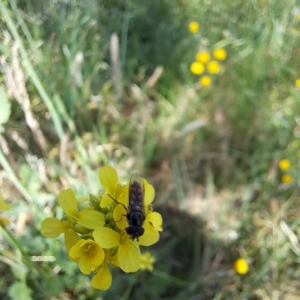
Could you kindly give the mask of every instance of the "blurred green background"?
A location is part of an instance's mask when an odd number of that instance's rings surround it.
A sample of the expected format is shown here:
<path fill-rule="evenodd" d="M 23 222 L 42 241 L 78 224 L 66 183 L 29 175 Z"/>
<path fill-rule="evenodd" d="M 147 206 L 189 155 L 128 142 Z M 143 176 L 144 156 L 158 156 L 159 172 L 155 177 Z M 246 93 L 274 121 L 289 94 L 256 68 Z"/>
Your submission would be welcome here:
<path fill-rule="evenodd" d="M 7 299 L 292 299 L 300 299 L 299 191 L 300 117 L 300 32 L 300 1 L 261 0 L 203 1 L 188 0 L 118 1 L 114 0 L 84 1 L 73 0 L 29 1 L 1 0 L 0 5 L 0 63 L 1 67 L 0 112 L 0 188 L 0 193 L 11 208 L 0 214 L 9 218 L 10 224 L 0 231 L 0 299 Z M 61 238 L 50 240 L 40 235 L 41 221 L 50 216 L 63 217 L 56 200 L 60 190 L 71 187 L 78 196 L 96 194 L 101 188 L 98 178 L 98 170 L 109 163 L 118 170 L 121 182 L 127 182 L 133 171 L 138 171 L 157 189 L 153 208 L 164 216 L 164 230 L 158 243 L 148 249 L 156 259 L 153 272 L 141 271 L 134 274 L 126 274 L 113 269 L 113 284 L 107 292 L 91 289 L 89 278 L 79 272 L 77 264 L 68 260 Z M 190 66 L 199 50 L 211 52 L 217 48 L 224 48 L 227 54 L 219 73 L 212 76 L 211 86 L 201 87 L 199 77 L 190 73 Z M 250 270 L 244 275 L 237 274 L 232 263 L 240 257 L 246 258 Z M 32 256 L 53 255 L 56 261 L 32 262 Z M 199 31 L 193 35 L 188 29 L 191 21 L 199 22 Z M 279 168 L 279 162 L 285 158 L 290 164 L 289 168 Z"/>

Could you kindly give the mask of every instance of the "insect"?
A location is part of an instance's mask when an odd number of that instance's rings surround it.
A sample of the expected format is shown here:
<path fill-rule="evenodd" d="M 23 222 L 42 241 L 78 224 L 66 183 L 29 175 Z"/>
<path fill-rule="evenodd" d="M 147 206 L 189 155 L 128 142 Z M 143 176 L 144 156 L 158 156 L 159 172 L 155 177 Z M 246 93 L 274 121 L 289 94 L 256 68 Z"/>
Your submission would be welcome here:
<path fill-rule="evenodd" d="M 127 234 L 130 235 L 133 242 L 136 238 L 139 242 L 139 237 L 144 234 L 144 228 L 142 227 L 145 219 L 144 196 L 144 186 L 143 177 L 137 172 L 132 175 L 129 183 L 128 200 L 128 208 L 126 208 L 124 204 L 120 203 L 109 195 L 117 204 L 122 204 L 127 213 L 121 216 L 126 216 L 129 225 L 126 229 Z"/>
<path fill-rule="evenodd" d="M 144 228 L 142 227 L 145 219 L 144 198 L 144 186 L 143 177 L 138 173 L 134 173 L 130 179 L 129 188 L 129 203 L 127 211 L 127 218 L 129 226 L 126 229 L 127 234 L 131 235 L 132 240 L 137 239 L 144 234 Z"/>

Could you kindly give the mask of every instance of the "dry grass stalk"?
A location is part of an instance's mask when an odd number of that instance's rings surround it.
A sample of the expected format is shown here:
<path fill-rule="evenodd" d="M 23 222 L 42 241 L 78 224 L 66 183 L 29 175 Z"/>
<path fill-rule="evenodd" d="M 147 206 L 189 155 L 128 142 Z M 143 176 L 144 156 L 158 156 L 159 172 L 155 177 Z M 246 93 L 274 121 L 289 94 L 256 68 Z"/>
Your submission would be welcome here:
<path fill-rule="evenodd" d="M 81 66 L 84 61 L 84 59 L 83 52 L 79 51 L 81 52 L 77 52 L 73 62 L 71 66 L 71 70 L 72 84 L 74 87 L 81 87 L 83 83 L 81 68 Z"/>
<path fill-rule="evenodd" d="M 164 70 L 162 66 L 157 66 L 159 67 L 156 67 L 153 73 L 149 79 L 148 80 L 146 84 L 147 89 L 148 88 L 150 88 L 154 87 L 154 86 L 157 82 L 161 76 L 163 72 L 163 70 Z"/>
<path fill-rule="evenodd" d="M 110 43 L 110 51 L 111 63 L 111 67 L 112 73 L 111 73 L 113 85 L 114 85 L 115 92 L 118 96 L 119 95 L 121 90 L 120 75 L 120 70 L 119 51 L 119 40 L 117 34 L 113 33 L 111 36 Z"/>
<path fill-rule="evenodd" d="M 31 106 L 25 83 L 25 77 L 21 67 L 18 55 L 18 46 L 16 43 L 12 48 L 12 62 L 9 66 L 3 55 L 0 59 L 0 63 L 2 70 L 4 74 L 6 86 L 9 91 L 14 97 L 18 102 L 21 106 L 24 112 L 26 122 L 33 134 L 33 136 L 36 142 L 43 151 L 47 151 L 47 145 L 46 140 L 40 128 L 40 126 L 36 119 L 35 119 L 31 110 Z"/>

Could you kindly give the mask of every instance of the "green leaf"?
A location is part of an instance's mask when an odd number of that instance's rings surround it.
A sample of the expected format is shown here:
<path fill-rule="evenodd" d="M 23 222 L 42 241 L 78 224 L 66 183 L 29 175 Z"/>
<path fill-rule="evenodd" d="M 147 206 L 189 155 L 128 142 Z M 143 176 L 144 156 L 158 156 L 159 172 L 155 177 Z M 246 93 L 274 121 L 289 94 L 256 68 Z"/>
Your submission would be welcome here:
<path fill-rule="evenodd" d="M 4 126 L 3 128 L 2 124 L 5 124 L 9 119 L 11 112 L 11 106 L 10 102 L 7 97 L 6 93 L 3 87 L 1 85 L 0 88 L 0 108 L 1 106 L 0 113 L 0 133 L 3 132 L 4 132 Z"/>
<path fill-rule="evenodd" d="M 24 300 L 31 300 L 32 298 L 31 296 L 32 292 L 24 283 L 20 282 L 15 282 L 14 284 L 10 286 L 9 291 L 8 293 L 11 299 L 20 299 L 20 297 Z"/>

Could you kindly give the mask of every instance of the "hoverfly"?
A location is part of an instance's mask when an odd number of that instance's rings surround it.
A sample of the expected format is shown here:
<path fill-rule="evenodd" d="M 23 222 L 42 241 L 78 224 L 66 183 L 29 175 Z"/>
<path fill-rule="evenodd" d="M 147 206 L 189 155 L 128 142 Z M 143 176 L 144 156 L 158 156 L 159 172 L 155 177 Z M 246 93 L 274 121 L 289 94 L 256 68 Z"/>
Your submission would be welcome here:
<path fill-rule="evenodd" d="M 144 196 L 144 184 L 143 177 L 137 172 L 132 175 L 129 183 L 128 200 L 128 208 L 126 208 L 124 204 L 120 203 L 109 195 L 117 204 L 122 204 L 127 213 L 122 216 L 126 216 L 129 225 L 126 229 L 127 234 L 130 235 L 132 240 L 137 239 L 138 242 L 140 236 L 144 235 L 144 228 L 142 227 L 145 219 Z"/>
<path fill-rule="evenodd" d="M 136 172 L 132 176 L 130 180 L 129 187 L 129 193 L 128 200 L 129 202 L 127 212 L 127 220 L 129 225 L 126 229 L 127 234 L 131 235 L 132 240 L 137 239 L 144 234 L 144 228 L 142 227 L 145 219 L 144 198 L 144 185 L 143 178 L 140 174 Z"/>

